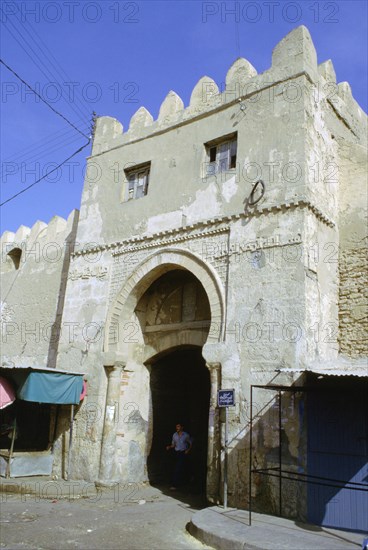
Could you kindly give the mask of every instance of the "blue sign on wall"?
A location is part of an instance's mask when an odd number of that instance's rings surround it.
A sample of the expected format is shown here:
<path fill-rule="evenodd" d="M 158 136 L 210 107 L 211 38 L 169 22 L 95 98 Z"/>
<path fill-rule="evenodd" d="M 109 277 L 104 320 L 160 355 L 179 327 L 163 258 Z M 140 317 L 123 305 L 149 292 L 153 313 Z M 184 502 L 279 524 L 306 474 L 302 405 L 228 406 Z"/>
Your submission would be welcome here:
<path fill-rule="evenodd" d="M 218 405 L 219 407 L 223 407 L 234 406 L 235 404 L 235 391 L 234 389 L 230 389 L 228 390 L 218 390 Z"/>

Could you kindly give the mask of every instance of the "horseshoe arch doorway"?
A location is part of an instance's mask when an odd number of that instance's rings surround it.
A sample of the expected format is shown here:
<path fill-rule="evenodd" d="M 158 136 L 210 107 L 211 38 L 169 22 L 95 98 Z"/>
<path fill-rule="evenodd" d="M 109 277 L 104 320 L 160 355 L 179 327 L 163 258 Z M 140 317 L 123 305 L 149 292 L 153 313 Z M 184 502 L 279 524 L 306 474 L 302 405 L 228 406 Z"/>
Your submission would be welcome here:
<path fill-rule="evenodd" d="M 148 479 L 152 485 L 169 485 L 174 452 L 165 450 L 170 442 L 177 423 L 182 423 L 185 429 L 192 437 L 193 447 L 188 459 L 188 468 L 186 486 L 192 491 L 205 494 L 206 488 L 208 428 L 208 421 L 210 398 L 210 376 L 202 355 L 202 347 L 207 339 L 211 318 L 210 307 L 207 295 L 201 283 L 190 271 L 182 269 L 173 269 L 155 280 L 140 299 L 135 310 L 142 328 L 145 344 L 158 351 L 146 364 L 150 374 L 150 448 L 147 460 Z"/>

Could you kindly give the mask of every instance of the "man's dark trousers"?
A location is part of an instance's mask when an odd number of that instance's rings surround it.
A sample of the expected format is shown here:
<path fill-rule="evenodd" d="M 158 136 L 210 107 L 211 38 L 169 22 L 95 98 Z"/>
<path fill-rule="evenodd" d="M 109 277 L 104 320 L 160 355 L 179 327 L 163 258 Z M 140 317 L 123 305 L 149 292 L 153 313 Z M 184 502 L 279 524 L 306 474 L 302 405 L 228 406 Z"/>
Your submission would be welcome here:
<path fill-rule="evenodd" d="M 186 462 L 187 456 L 184 451 L 175 451 L 175 456 L 176 460 L 173 477 L 173 486 L 177 487 L 178 486 L 182 484 L 183 484 L 185 476 L 186 470 Z"/>

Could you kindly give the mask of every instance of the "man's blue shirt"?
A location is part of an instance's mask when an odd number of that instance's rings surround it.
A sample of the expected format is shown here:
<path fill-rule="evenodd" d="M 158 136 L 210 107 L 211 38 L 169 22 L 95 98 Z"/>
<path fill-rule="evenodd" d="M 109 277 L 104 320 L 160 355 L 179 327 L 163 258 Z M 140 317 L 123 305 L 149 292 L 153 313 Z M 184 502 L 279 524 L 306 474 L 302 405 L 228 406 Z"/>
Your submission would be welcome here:
<path fill-rule="evenodd" d="M 175 451 L 184 451 L 188 449 L 190 447 L 191 441 L 190 435 L 186 432 L 182 431 L 181 436 L 176 432 L 173 434 L 172 443 L 175 447 Z"/>

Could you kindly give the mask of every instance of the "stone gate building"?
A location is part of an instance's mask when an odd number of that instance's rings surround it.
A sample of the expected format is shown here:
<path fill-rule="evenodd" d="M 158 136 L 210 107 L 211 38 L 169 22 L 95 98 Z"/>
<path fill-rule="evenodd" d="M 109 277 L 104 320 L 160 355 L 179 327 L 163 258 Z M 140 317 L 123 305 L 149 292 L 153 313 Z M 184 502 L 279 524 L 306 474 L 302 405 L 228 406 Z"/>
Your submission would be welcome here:
<path fill-rule="evenodd" d="M 55 289 L 44 288 L 50 295 L 50 316 L 58 319 L 55 354 L 43 353 L 44 366 L 85 374 L 89 393 L 76 412 L 70 473 L 74 479 L 103 482 L 165 482 L 169 465 L 165 448 L 178 421 L 182 421 L 193 437 L 193 466 L 196 486 L 204 489 L 210 502 L 222 502 L 224 417 L 217 405 L 217 390 L 235 388 L 236 404 L 230 411 L 229 505 L 245 508 L 249 505 L 249 467 L 253 470 L 251 490 L 255 509 L 342 527 L 332 496 L 309 484 L 296 482 L 302 476 L 330 477 L 361 484 L 366 456 L 359 446 L 340 471 L 329 476 L 315 452 L 314 437 L 319 441 L 334 422 L 341 427 L 342 403 L 348 420 L 354 417 L 364 433 L 363 395 L 367 391 L 366 346 L 363 336 L 366 317 L 364 289 L 366 116 L 353 98 L 348 83 L 337 84 L 331 60 L 317 65 L 316 52 L 306 27 L 298 27 L 274 48 L 271 68 L 260 75 L 246 59 L 236 59 L 220 89 L 212 79 L 204 76 L 194 87 L 188 108 L 176 93 L 170 92 L 162 103 L 156 122 L 143 106 L 132 118 L 127 132 L 115 118 L 98 117 L 76 231 L 68 234 L 73 246 L 57 277 L 68 277 L 56 300 Z M 68 445 L 59 429 L 54 444 L 54 471 L 61 474 Z M 15 334 L 7 329 L 5 361 L 18 361 L 19 353 L 14 351 Z M 6 233 L 5 265 L 12 267 L 11 245 L 17 238 Z M 366 493 L 353 492 L 359 506 L 368 513 Z M 272 468 L 283 474 L 282 483 L 270 474 Z M 41 363 L 31 352 L 27 364 Z M 67 410 L 58 420 L 66 429 Z M 4 304 L 13 309 L 17 323 L 17 303 Z M 334 439 L 333 449 L 347 446 Z M 348 525 L 360 528 L 359 518 Z M 343 498 L 339 485 L 333 491 Z"/>

